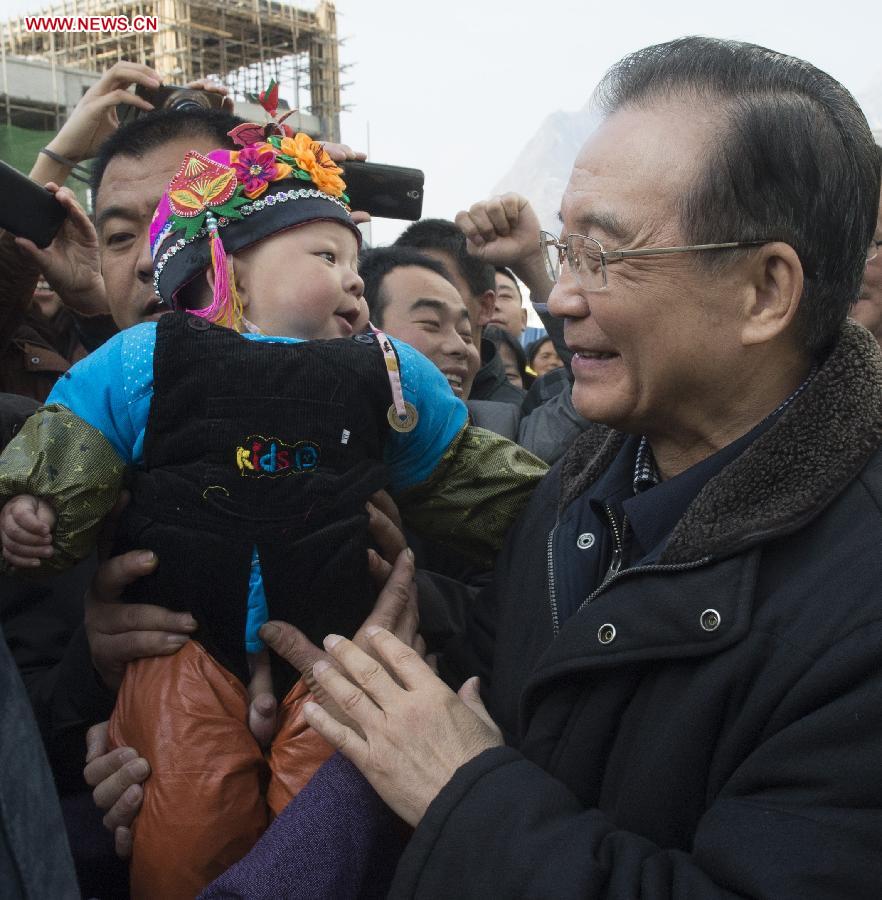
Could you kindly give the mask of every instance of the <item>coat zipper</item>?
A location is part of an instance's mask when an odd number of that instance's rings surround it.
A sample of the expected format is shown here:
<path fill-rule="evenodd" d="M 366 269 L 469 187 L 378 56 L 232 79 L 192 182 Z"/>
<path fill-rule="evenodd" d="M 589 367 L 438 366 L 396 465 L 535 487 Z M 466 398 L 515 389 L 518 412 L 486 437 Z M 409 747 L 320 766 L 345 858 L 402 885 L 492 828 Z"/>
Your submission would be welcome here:
<path fill-rule="evenodd" d="M 709 555 L 689 563 L 654 564 L 629 568 L 621 570 L 621 534 L 608 507 L 607 512 L 613 528 L 614 538 L 619 554 L 618 565 L 613 572 L 613 562 L 603 581 L 583 602 L 576 613 L 580 612 L 612 583 L 627 575 L 651 572 L 662 572 L 683 571 L 697 568 L 710 562 L 713 558 Z M 550 606 L 554 636 L 560 633 L 560 621 L 556 593 L 553 558 L 553 541 L 560 522 L 556 522 L 547 538 L 547 568 Z"/>
<path fill-rule="evenodd" d="M 609 577 L 584 600 L 576 613 L 580 612 L 611 584 L 623 577 L 632 574 L 640 574 L 650 572 L 660 572 L 683 571 L 700 567 L 710 562 L 713 558 L 709 555 L 691 562 L 673 564 L 653 564 L 628 568 Z"/>
<path fill-rule="evenodd" d="M 613 550 L 609 567 L 601 583 L 601 586 L 605 584 L 618 573 L 622 566 L 624 551 L 623 542 L 623 538 L 627 525 L 627 516 L 623 517 L 622 526 L 620 530 L 614 514 L 608 504 L 604 508 L 612 531 L 614 543 Z"/>
<path fill-rule="evenodd" d="M 560 628 L 558 607 L 557 604 L 553 560 L 553 542 L 555 534 L 558 528 L 559 522 L 556 522 L 547 539 L 547 567 L 549 591 L 549 598 L 551 610 L 553 629 L 555 636 L 559 633 Z"/>

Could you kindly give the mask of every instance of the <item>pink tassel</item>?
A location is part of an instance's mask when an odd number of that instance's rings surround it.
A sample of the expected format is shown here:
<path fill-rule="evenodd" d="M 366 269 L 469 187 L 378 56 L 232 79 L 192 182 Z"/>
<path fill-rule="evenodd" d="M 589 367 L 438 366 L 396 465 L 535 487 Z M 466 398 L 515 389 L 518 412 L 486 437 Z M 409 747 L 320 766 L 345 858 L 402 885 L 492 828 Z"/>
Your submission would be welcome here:
<path fill-rule="evenodd" d="M 219 234 L 217 221 L 210 211 L 205 219 L 209 234 L 214 282 L 212 303 L 207 308 L 189 311 L 193 314 L 229 328 L 238 329 L 243 313 L 241 301 L 237 291 L 231 265 Z"/>

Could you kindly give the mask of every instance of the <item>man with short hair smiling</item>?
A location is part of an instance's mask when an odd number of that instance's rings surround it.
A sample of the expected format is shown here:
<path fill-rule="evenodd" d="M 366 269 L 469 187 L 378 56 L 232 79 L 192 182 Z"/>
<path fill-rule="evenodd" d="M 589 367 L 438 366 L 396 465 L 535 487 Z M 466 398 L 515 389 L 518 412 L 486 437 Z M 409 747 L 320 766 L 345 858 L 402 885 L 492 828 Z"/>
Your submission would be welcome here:
<path fill-rule="evenodd" d="M 495 292 L 494 268 L 467 253 L 465 237 L 455 223 L 441 219 L 423 219 L 412 224 L 396 239 L 395 246 L 413 248 L 442 264 L 467 307 L 471 324 L 473 341 L 479 347 L 482 365 L 474 381 L 473 399 L 511 403 L 520 408 L 525 393 L 508 382 L 502 361 L 492 342 L 482 339 L 483 327 L 488 324 L 493 313 Z"/>
<path fill-rule="evenodd" d="M 543 480 L 497 561 L 495 584 L 479 599 L 467 631 L 440 658 L 441 674 L 455 688 L 477 673 L 455 695 L 414 652 L 380 628 L 371 633 L 375 660 L 338 635 L 324 641 L 332 659 L 312 667 L 328 706 L 307 706 L 308 721 L 360 768 L 387 804 L 416 829 L 396 873 L 390 897 L 673 897 L 876 898 L 882 881 L 882 665 L 882 449 L 882 357 L 872 336 L 846 318 L 859 291 L 877 212 L 880 172 L 870 128 L 853 98 L 834 79 L 806 63 L 750 44 L 687 37 L 634 53 L 612 68 L 597 91 L 603 121 L 581 148 L 562 201 L 562 234 L 543 238 L 556 284 L 548 301 L 574 351 L 574 406 L 595 422 Z"/>
<path fill-rule="evenodd" d="M 408 343 L 434 363 L 447 379 L 454 393 L 463 400 L 467 400 L 480 362 L 477 348 L 473 342 L 468 310 L 441 263 L 410 248 L 393 246 L 367 250 L 359 257 L 359 273 L 364 282 L 364 296 L 369 306 L 371 322 L 393 337 Z"/>

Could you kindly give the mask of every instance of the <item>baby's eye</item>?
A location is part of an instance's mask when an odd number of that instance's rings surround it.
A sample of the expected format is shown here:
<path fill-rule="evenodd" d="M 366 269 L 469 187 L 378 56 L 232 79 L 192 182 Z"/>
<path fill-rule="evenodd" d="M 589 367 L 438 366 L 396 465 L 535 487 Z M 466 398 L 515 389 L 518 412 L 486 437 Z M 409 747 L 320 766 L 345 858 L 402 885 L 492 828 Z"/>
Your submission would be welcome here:
<path fill-rule="evenodd" d="M 333 264 L 336 263 L 337 259 L 336 254 L 331 251 L 322 251 L 317 254 L 320 257 Z"/>

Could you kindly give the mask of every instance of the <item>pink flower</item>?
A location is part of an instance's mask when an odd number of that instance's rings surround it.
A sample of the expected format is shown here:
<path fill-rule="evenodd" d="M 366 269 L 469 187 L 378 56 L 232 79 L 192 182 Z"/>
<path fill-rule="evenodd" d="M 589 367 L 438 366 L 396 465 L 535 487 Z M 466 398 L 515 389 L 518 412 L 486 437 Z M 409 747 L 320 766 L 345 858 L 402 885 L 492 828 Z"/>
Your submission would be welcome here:
<path fill-rule="evenodd" d="M 255 199 L 265 192 L 269 183 L 291 176 L 292 169 L 290 165 L 277 160 L 274 150 L 269 144 L 255 144 L 231 154 L 231 163 L 236 172 L 237 178 L 244 189 L 244 195 L 250 199 Z"/>

